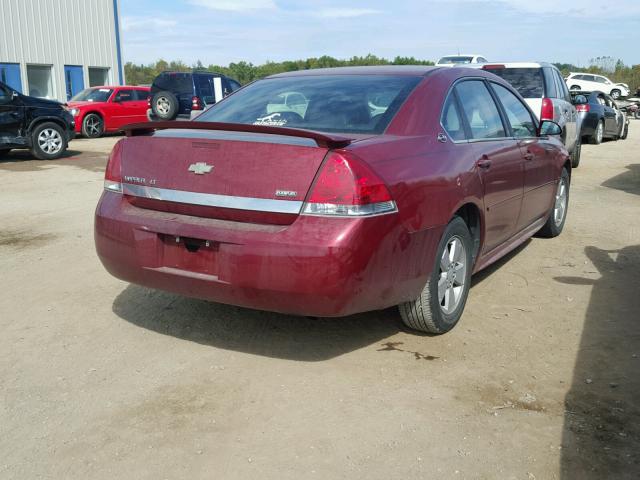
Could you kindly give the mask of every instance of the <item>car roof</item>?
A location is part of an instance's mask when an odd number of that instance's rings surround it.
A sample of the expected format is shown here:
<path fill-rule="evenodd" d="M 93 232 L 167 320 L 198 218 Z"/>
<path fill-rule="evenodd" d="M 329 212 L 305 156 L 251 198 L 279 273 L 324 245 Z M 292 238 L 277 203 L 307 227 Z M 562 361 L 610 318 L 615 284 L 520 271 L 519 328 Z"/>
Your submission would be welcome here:
<path fill-rule="evenodd" d="M 548 62 L 508 62 L 492 61 L 485 64 L 482 64 L 482 66 L 502 65 L 506 68 L 537 68 L 548 67 L 557 68 L 552 64 Z"/>
<path fill-rule="evenodd" d="M 109 86 L 110 85 L 107 85 L 103 86 L 97 86 L 89 87 L 89 89 L 121 89 L 125 88 L 129 89 L 133 88 L 134 89 L 148 89 L 151 87 L 143 86 L 119 85 L 115 85 Z"/>
<path fill-rule="evenodd" d="M 436 70 L 438 70 L 442 67 L 412 65 L 386 65 L 382 66 L 368 66 L 346 67 L 326 68 L 302 70 L 287 72 L 271 75 L 265 78 L 275 78 L 301 76 L 343 75 L 395 75 L 418 76 L 424 76 Z"/>
<path fill-rule="evenodd" d="M 441 56 L 440 58 L 455 57 L 472 57 L 485 56 L 481 54 L 465 53 L 461 53 L 459 54 L 449 54 Z"/>

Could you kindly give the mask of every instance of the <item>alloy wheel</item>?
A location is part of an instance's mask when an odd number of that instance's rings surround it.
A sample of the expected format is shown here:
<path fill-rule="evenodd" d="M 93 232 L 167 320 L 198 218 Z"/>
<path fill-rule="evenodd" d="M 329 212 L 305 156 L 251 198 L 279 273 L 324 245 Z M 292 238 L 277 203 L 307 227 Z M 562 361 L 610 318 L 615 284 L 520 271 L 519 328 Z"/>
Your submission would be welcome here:
<path fill-rule="evenodd" d="M 597 127 L 596 134 L 597 142 L 600 143 L 602 142 L 603 138 L 603 122 L 599 122 Z"/>
<path fill-rule="evenodd" d="M 58 153 L 61 149 L 63 144 L 63 140 L 59 132 L 52 128 L 47 128 L 42 130 L 38 136 L 38 144 L 41 150 L 46 153 L 50 155 Z"/>
<path fill-rule="evenodd" d="M 441 310 L 446 314 L 450 314 L 455 311 L 463 297 L 467 275 L 466 272 L 467 267 L 466 262 L 467 257 L 463 241 L 458 237 L 454 235 L 447 243 L 440 260 L 438 286 L 438 298 Z"/>
<path fill-rule="evenodd" d="M 564 220 L 566 212 L 567 202 L 567 184 L 565 178 L 560 178 L 556 193 L 555 199 L 554 212 L 554 221 L 556 226 L 560 226 Z"/>
<path fill-rule="evenodd" d="M 91 136 L 100 136 L 102 128 L 100 119 L 94 116 L 90 116 L 86 121 L 86 125 L 87 133 Z"/>
<path fill-rule="evenodd" d="M 170 109 L 170 105 L 169 101 L 166 97 L 162 96 L 156 100 L 156 108 L 159 114 L 166 115 L 168 114 Z"/>

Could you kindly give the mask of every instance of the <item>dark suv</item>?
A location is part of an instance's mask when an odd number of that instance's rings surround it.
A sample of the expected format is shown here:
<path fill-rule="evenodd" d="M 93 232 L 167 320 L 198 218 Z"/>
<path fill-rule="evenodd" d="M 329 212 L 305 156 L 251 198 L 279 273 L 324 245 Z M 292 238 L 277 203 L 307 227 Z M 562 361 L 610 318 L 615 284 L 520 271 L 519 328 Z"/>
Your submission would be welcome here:
<path fill-rule="evenodd" d="M 236 81 L 223 75 L 209 72 L 196 72 L 190 73 L 169 71 L 159 74 L 154 80 L 150 91 L 148 116 L 149 120 L 173 120 L 179 117 L 193 118 L 208 106 L 217 102 L 230 93 L 240 88 L 240 84 Z"/>
<path fill-rule="evenodd" d="M 0 81 L 0 157 L 13 149 L 30 149 L 34 156 L 39 159 L 57 159 L 65 152 L 69 141 L 74 137 L 74 130 L 75 124 L 72 116 L 60 102 L 22 95 Z"/>

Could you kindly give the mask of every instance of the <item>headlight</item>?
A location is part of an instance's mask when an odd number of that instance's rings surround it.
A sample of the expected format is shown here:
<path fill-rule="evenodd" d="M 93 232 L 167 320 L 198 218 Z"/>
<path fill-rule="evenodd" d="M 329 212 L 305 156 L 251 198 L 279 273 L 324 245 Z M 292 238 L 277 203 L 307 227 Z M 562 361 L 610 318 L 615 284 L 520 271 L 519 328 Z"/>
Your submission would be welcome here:
<path fill-rule="evenodd" d="M 68 111 L 72 114 L 71 115 L 75 117 L 79 115 L 80 111 L 78 108 L 72 108 Z"/>

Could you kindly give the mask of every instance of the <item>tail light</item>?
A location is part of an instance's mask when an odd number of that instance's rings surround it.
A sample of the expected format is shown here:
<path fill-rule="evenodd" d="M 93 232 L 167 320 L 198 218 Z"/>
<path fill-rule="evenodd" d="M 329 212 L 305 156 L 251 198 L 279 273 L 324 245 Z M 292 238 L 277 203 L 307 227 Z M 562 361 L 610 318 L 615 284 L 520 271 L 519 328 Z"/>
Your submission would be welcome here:
<path fill-rule="evenodd" d="M 322 166 L 320 172 L 313 185 L 302 212 L 311 215 L 347 216 L 364 216 L 388 213 L 396 211 L 396 206 L 386 185 L 368 166 L 354 155 L 345 151 L 334 151 Z"/>
<path fill-rule="evenodd" d="M 202 110 L 203 108 L 200 98 L 196 96 L 195 96 L 193 97 L 192 98 L 192 110 Z"/>
<path fill-rule="evenodd" d="M 483 65 L 482 69 L 487 70 L 495 70 L 504 69 L 505 67 L 505 65 L 501 64 L 491 64 L 487 65 Z"/>
<path fill-rule="evenodd" d="M 554 108 L 552 100 L 548 98 L 543 98 L 542 103 L 541 115 L 540 117 L 541 121 L 546 120 L 554 120 Z"/>
<path fill-rule="evenodd" d="M 579 112 L 589 112 L 590 110 L 590 105 L 588 104 L 579 104 L 581 105 L 576 105 L 576 111 Z"/>
<path fill-rule="evenodd" d="M 147 106 L 148 108 L 152 108 L 152 96 L 148 95 L 150 96 L 147 96 Z"/>
<path fill-rule="evenodd" d="M 122 193 L 122 175 L 121 168 L 122 140 L 116 143 L 109 156 L 105 172 L 104 189 L 111 192 Z"/>

